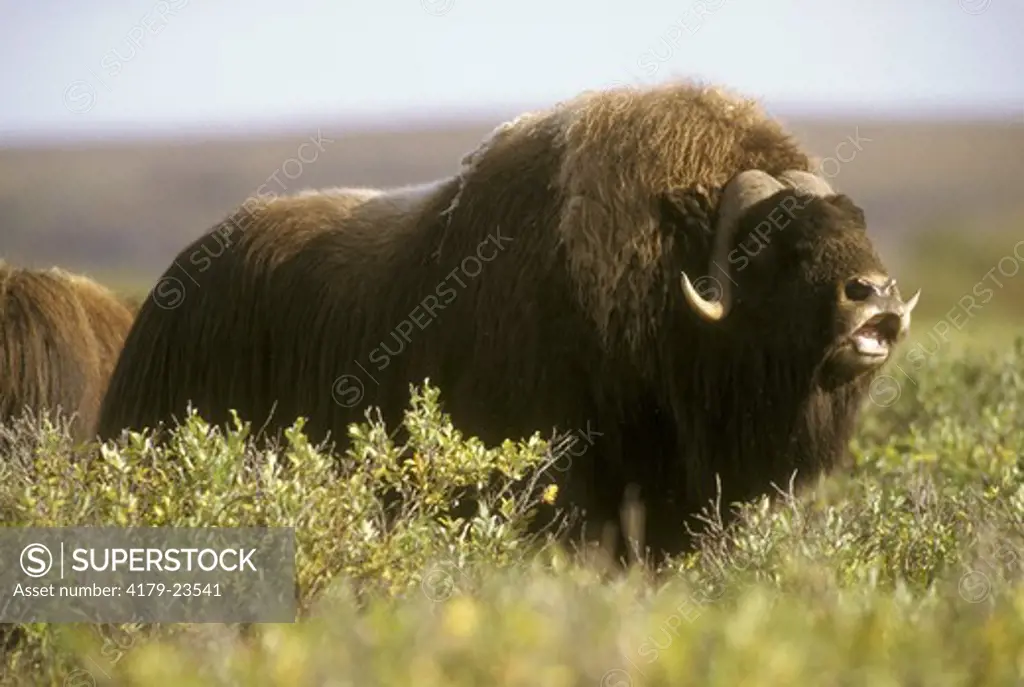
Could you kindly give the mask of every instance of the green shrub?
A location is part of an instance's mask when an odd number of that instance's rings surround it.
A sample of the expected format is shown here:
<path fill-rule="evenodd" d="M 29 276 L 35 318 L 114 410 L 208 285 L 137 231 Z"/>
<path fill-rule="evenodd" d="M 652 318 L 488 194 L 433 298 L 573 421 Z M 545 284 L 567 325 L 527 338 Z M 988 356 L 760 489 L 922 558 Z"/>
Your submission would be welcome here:
<path fill-rule="evenodd" d="M 775 497 L 742 504 L 735 527 L 723 528 L 714 507 L 705 515 L 699 550 L 654 571 L 637 566 L 620 575 L 524 535 L 534 506 L 543 496 L 539 483 L 523 494 L 510 490 L 512 483 L 539 475 L 554 458 L 551 445 L 536 439 L 491 450 L 459 435 L 439 411 L 437 392 L 415 393 L 405 423 L 411 449 L 430 459 L 404 465 L 379 421 L 352 430 L 356 441 L 341 479 L 329 477 L 332 458 L 310 447 L 296 427 L 282 450 L 261 455 L 247 444 L 244 426 L 224 436 L 193 416 L 163 449 L 140 436 L 72 460 L 59 431 L 46 427 L 16 430 L 23 449 L 0 477 L 0 507 L 13 524 L 292 524 L 299 530 L 298 566 L 305 613 L 302 622 L 242 629 L 226 625 L 104 629 L 103 634 L 65 632 L 65 626 L 36 626 L 7 663 L 37 684 L 90 679 L 111 684 L 252 685 L 595 685 L 606 687 L 653 685 L 765 686 L 818 685 L 1015 685 L 1024 680 L 1024 432 L 1024 338 L 1006 352 L 929 359 L 900 390 L 866 406 L 861 429 L 852 445 L 853 468 L 797 496 L 781 484 Z M 482 513 L 468 523 L 448 520 L 443 513 L 462 485 L 483 494 Z M 386 515 L 385 484 L 403 491 L 402 505 Z M 128 498 L 127 483 L 147 485 Z"/>
<path fill-rule="evenodd" d="M 391 595 L 422 586 L 438 596 L 451 586 L 452 570 L 459 572 L 459 584 L 469 584 L 475 565 L 518 562 L 531 541 L 525 529 L 539 502 L 553 497 L 537 479 L 559 456 L 539 436 L 489 449 L 474 437 L 464 438 L 441 410 L 436 388 L 412 389 L 411 405 L 402 422 L 408 439 L 399 446 L 379 418 L 350 427 L 351 449 L 341 458 L 312 446 L 303 433 L 301 420 L 285 433 L 285 444 L 258 451 L 250 439 L 250 427 L 236 420 L 231 432 L 212 427 L 193 412 L 162 441 L 155 443 L 149 433 L 131 433 L 119 442 L 74 448 L 65 427 L 28 416 L 3 431 L 13 450 L 0 465 L 0 509 L 6 526 L 295 527 L 297 543 L 297 572 L 301 612 L 307 600 L 322 597 L 332 584 L 362 596 L 377 594 Z M 37 664 L 58 661 L 49 625 L 28 628 L 29 642 L 20 649 Z M 477 505 L 477 514 L 469 519 L 451 516 L 448 511 L 470 496 Z"/>

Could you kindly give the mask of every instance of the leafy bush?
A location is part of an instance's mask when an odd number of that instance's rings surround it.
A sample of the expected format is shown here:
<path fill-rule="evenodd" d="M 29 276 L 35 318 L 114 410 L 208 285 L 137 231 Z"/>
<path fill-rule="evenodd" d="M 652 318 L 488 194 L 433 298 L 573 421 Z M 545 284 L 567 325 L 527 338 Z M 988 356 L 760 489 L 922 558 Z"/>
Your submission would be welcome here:
<path fill-rule="evenodd" d="M 12 524 L 290 524 L 299 528 L 299 575 L 305 615 L 301 623 L 251 627 L 193 626 L 66 632 L 66 626 L 33 626 L 7 663 L 34 683 L 164 685 L 248 684 L 585 685 L 628 687 L 647 685 L 1012 685 L 1024 680 L 1024 433 L 1024 338 L 1006 353 L 930 359 L 900 391 L 868 406 L 852 450 L 853 468 L 798 496 L 787 491 L 740 506 L 736 526 L 721 528 L 715 508 L 707 512 L 699 550 L 655 570 L 635 566 L 620 576 L 524 535 L 534 506 L 544 495 L 538 482 L 522 494 L 509 487 L 540 475 L 557 453 L 538 439 L 489 450 L 452 429 L 430 387 L 414 394 L 406 421 L 409 449 L 429 459 L 404 465 L 379 421 L 352 430 L 356 441 L 341 478 L 329 477 L 332 458 L 309 446 L 296 426 L 285 448 L 260 455 L 246 442 L 246 427 L 223 435 L 192 416 L 164 448 L 139 435 L 72 459 L 59 431 L 51 427 L 15 428 L 21 449 L 0 475 L 0 509 Z M 483 511 L 470 521 L 447 520 L 444 513 L 462 485 L 482 494 Z M 382 485 L 402 490 L 401 505 L 389 512 Z"/>
<path fill-rule="evenodd" d="M 284 445 L 258 451 L 250 437 L 250 427 L 236 420 L 233 431 L 221 432 L 193 412 L 162 441 L 156 443 L 149 433 L 129 433 L 120 441 L 76 449 L 65 427 L 30 415 L 0 432 L 12 448 L 0 466 L 0 508 L 4 526 L 295 527 L 298 588 L 302 613 L 307 600 L 322 597 L 334 583 L 357 595 L 394 594 L 421 586 L 442 594 L 448 569 L 471 571 L 480 561 L 492 565 L 518 561 L 531 539 L 525 529 L 538 502 L 551 500 L 555 492 L 543 488 L 538 478 L 560 455 L 537 437 L 488 449 L 477 438 L 464 438 L 440 409 L 438 391 L 428 386 L 414 390 L 402 427 L 408 438 L 399 446 L 379 419 L 350 426 L 351 448 L 340 458 L 308 443 L 301 420 L 286 432 Z M 20 653 L 35 653 L 34 664 L 53 664 L 51 627 L 41 625 L 28 630 L 29 641 Z M 449 515 L 464 498 L 474 498 L 478 514 L 468 519 Z"/>

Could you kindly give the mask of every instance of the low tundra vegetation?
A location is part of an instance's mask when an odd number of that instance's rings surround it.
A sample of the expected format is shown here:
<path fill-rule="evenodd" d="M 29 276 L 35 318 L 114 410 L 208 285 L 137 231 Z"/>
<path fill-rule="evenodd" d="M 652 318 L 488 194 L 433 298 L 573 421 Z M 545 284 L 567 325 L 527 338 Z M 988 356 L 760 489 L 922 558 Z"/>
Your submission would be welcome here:
<path fill-rule="evenodd" d="M 620 573 L 599 555 L 579 553 L 525 533 L 538 505 L 553 495 L 540 479 L 564 454 L 540 437 L 490 448 L 460 433 L 443 412 L 443 397 L 428 384 L 412 389 L 402 442 L 374 416 L 350 428 L 353 444 L 337 474 L 337 458 L 306 441 L 298 422 L 274 450 L 256 450 L 244 423 L 222 433 L 193 414 L 158 444 L 146 433 L 75 451 L 62 427 L 28 417 L 1 431 L 13 450 L 0 464 L 0 513 L 6 525 L 295 526 L 300 622 L 256 625 L 5 625 L 4 679 L 11 685 L 485 685 L 637 687 L 644 685 L 772 686 L 813 685 L 1016 685 L 1024 678 L 1024 487 L 1021 458 L 1024 453 L 1024 338 L 1011 351 L 922 360 L 908 376 L 897 372 L 873 393 L 853 448 L 853 468 L 797 495 L 783 483 L 770 498 L 741 505 L 713 504 L 692 526 L 702 532 L 699 549 L 654 571 L 640 563 Z M 478 500 L 476 515 L 461 520 L 446 513 L 467 492 Z M 722 528 L 719 515 L 727 508 L 739 510 L 736 525 Z"/>

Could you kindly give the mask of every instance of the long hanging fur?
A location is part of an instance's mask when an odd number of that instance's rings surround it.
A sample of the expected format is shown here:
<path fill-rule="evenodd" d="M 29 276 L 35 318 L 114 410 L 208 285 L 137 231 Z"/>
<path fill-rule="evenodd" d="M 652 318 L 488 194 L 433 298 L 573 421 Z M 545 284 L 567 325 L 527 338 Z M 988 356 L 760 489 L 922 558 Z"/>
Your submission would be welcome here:
<path fill-rule="evenodd" d="M 94 435 L 95 425 L 104 391 L 132 321 L 132 313 L 114 294 L 90 279 L 60 269 L 34 270 L 14 267 L 0 261 L 0 423 L 19 416 L 28 408 L 38 414 L 60 412 L 66 416 L 75 415 L 71 427 L 76 439 L 85 440 Z"/>
<path fill-rule="evenodd" d="M 409 384 L 431 378 L 458 427 L 489 442 L 559 429 L 586 437 L 562 482 L 563 499 L 586 508 L 593 524 L 616 520 L 626 484 L 637 484 L 647 512 L 646 542 L 672 552 L 684 546 L 683 519 L 715 498 L 715 475 L 722 476 L 724 501 L 750 497 L 788 483 L 794 470 L 807 480 L 841 461 L 868 380 L 829 388 L 818 370 L 833 336 L 809 299 L 819 281 L 864 267 L 883 269 L 862 230 L 832 230 L 850 218 L 845 198 L 815 201 L 758 264 L 789 246 L 819 257 L 806 267 L 808 289 L 796 291 L 793 303 L 766 301 L 774 317 L 744 311 L 743 298 L 767 288 L 754 283 L 759 268 L 742 273 L 740 308 L 718 328 L 699 321 L 684 305 L 678 290 L 679 269 L 702 275 L 707 267 L 718 190 L 739 170 L 811 170 L 812 159 L 754 103 L 696 83 L 673 83 L 654 88 L 590 93 L 504 126 L 464 160 L 461 172 L 431 185 L 393 190 L 334 189 L 263 201 L 253 199 L 180 253 L 141 308 L 113 376 L 100 418 L 99 433 L 107 437 L 182 417 L 189 402 L 210 422 L 226 422 L 231 408 L 258 427 L 276 431 L 303 415 L 312 438 L 346 442 L 346 427 L 376 405 L 393 427 L 407 404 Z M 659 200 L 673 191 L 692 205 L 688 220 L 668 231 Z"/>

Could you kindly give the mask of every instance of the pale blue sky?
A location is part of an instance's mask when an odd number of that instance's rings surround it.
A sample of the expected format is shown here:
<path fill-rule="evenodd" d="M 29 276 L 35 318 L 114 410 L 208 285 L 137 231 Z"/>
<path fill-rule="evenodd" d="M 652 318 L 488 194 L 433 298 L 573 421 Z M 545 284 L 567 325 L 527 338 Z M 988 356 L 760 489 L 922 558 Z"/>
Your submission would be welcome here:
<path fill-rule="evenodd" d="M 585 89 L 617 82 L 651 82 L 682 74 L 715 80 L 762 98 L 771 109 L 801 106 L 885 113 L 910 111 L 939 114 L 952 110 L 999 111 L 1024 120 L 1024 1 L 1008 0 L 613 0 L 314 0 L 10 0 L 0 5 L 0 139 L 95 131 L 153 130 L 214 124 L 239 127 L 353 118 L 383 122 L 402 116 L 428 117 L 470 110 L 500 112 L 551 103 Z"/>

